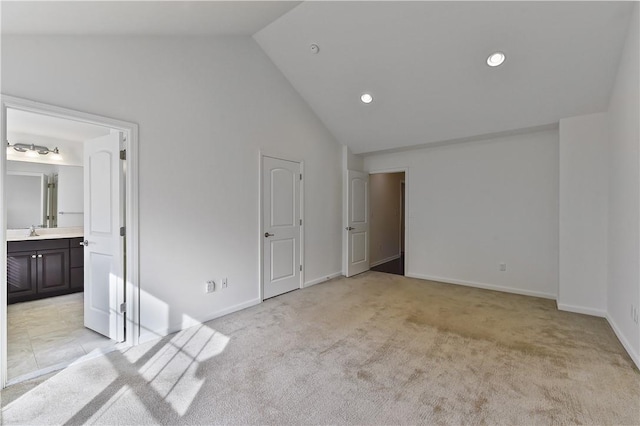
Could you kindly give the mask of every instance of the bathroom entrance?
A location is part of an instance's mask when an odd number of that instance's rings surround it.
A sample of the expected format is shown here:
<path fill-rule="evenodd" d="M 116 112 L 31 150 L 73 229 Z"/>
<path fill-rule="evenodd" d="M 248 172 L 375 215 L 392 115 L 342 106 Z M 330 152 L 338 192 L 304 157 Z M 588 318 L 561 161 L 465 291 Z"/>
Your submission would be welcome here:
<path fill-rule="evenodd" d="M 65 367 L 80 358 L 98 356 L 113 349 L 122 342 L 133 343 L 132 322 L 127 321 L 128 302 L 136 298 L 132 288 L 125 288 L 128 260 L 125 256 L 127 242 L 125 201 L 127 177 L 127 138 L 131 138 L 131 132 L 96 120 L 83 120 L 83 114 L 65 110 L 63 115 L 56 107 L 40 110 L 27 101 L 18 100 L 16 105 L 7 105 L 3 96 L 4 117 L 7 146 L 2 163 L 7 175 L 3 187 L 7 201 L 3 210 L 6 220 L 6 274 L 3 278 L 1 309 L 8 320 L 3 324 L 2 365 L 3 384 L 16 382 Z"/>

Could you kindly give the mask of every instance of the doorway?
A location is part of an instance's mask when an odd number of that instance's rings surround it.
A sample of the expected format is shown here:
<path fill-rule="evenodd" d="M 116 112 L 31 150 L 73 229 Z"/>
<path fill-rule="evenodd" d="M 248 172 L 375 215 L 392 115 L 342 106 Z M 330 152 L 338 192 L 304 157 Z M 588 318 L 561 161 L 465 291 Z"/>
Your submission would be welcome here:
<path fill-rule="evenodd" d="M 398 172 L 370 173 L 370 245 L 369 250 L 371 254 L 371 270 L 399 275 L 405 275 L 405 215 L 405 171 Z"/>
<path fill-rule="evenodd" d="M 28 169 L 45 183 L 41 195 L 32 197 L 35 201 L 27 223 L 23 223 L 27 206 L 6 203 L 1 212 L 4 224 L 2 261 L 7 265 L 0 289 L 0 308 L 2 319 L 0 349 L 2 386 L 62 368 L 82 357 L 98 356 L 121 345 L 136 344 L 139 333 L 137 329 L 137 237 L 130 232 L 137 229 L 137 168 L 134 161 L 137 157 L 137 125 L 113 120 L 11 97 L 2 96 L 2 132 L 8 147 L 2 152 L 1 171 L 12 177 L 17 170 Z M 16 189 L 4 178 L 2 188 L 9 201 L 22 198 L 9 195 Z"/>

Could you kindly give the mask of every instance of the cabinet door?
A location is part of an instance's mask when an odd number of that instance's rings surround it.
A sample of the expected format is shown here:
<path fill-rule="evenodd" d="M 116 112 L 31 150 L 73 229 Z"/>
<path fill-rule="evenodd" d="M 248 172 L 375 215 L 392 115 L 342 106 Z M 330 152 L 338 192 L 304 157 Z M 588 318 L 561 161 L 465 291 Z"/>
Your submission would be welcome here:
<path fill-rule="evenodd" d="M 36 252 L 30 251 L 28 252 L 10 252 L 7 256 L 7 279 L 8 301 L 11 302 L 13 298 L 20 296 L 32 295 L 36 293 Z"/>
<path fill-rule="evenodd" d="M 69 249 L 55 249 L 53 250 L 42 250 L 37 252 L 37 259 L 38 263 L 37 272 L 38 277 L 37 282 L 38 293 L 44 293 L 60 291 L 69 289 Z"/>

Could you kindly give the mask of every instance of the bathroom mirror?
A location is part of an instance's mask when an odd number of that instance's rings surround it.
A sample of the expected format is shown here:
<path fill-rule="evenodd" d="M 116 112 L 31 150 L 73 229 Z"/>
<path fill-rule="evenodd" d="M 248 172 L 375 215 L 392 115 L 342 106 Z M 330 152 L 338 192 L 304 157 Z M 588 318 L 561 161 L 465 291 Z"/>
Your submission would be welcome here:
<path fill-rule="evenodd" d="M 30 226 L 45 227 L 48 225 L 47 214 L 48 200 L 48 176 L 42 173 L 24 172 L 16 172 L 8 171 L 6 178 L 7 226 L 11 229 L 29 228 Z"/>
<path fill-rule="evenodd" d="M 33 226 L 46 228 L 83 226 L 83 168 L 79 166 L 72 166 L 14 161 L 7 161 L 7 183 L 5 187 L 7 206 L 7 229 L 25 229 Z"/>

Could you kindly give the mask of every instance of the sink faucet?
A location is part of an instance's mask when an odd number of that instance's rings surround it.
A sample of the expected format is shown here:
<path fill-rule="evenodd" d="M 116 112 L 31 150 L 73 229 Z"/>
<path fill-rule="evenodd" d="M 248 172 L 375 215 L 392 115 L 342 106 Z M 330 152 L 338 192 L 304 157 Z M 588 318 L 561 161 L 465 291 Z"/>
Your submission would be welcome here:
<path fill-rule="evenodd" d="M 36 233 L 36 229 L 34 225 L 33 224 L 30 228 L 30 232 L 29 237 L 31 237 L 40 236 Z"/>

